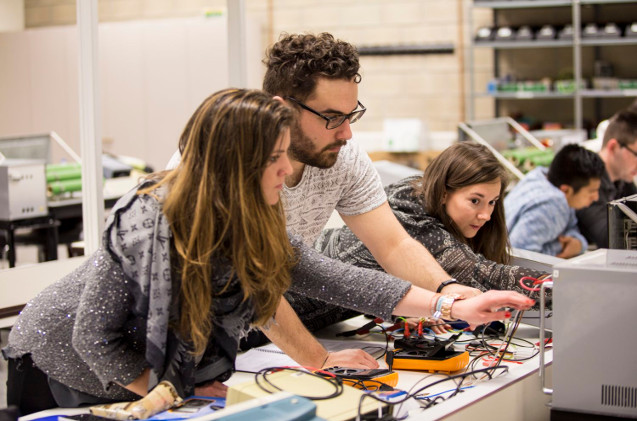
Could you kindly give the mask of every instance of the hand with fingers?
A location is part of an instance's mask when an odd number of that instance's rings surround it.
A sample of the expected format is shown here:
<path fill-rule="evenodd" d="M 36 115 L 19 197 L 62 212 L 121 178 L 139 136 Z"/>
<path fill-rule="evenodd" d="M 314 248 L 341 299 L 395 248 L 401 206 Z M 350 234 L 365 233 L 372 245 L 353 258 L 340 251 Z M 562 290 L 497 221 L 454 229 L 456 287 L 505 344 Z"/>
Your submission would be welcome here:
<path fill-rule="evenodd" d="M 378 361 L 368 353 L 360 349 L 347 349 L 342 351 L 332 352 L 328 352 L 324 362 L 320 368 L 326 368 L 339 366 L 340 367 L 373 369 L 379 367 Z"/>
<path fill-rule="evenodd" d="M 582 251 L 582 245 L 581 241 L 573 237 L 569 236 L 560 236 L 558 239 L 563 250 L 555 257 L 568 258 L 573 257 L 579 255 Z"/>
<path fill-rule="evenodd" d="M 226 397 L 228 388 L 225 384 L 217 381 L 213 381 L 204 384 L 195 388 L 195 395 L 199 396 L 216 397 Z"/>
<path fill-rule="evenodd" d="M 507 308 L 522 310 L 530 309 L 536 301 L 516 292 L 510 291 L 491 290 L 472 298 L 464 300 L 455 300 L 451 308 L 451 316 L 455 319 L 460 319 L 469 323 L 471 328 L 475 328 L 475 326 L 493 321 L 506 319 L 511 317 L 511 311 L 502 309 Z"/>

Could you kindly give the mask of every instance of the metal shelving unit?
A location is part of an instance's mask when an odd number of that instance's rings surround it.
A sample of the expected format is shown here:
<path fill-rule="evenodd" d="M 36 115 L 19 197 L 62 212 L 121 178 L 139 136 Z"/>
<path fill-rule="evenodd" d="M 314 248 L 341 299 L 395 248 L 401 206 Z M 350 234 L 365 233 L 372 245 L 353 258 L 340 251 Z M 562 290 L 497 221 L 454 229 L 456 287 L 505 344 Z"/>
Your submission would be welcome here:
<path fill-rule="evenodd" d="M 570 6 L 575 2 L 572 0 L 525 0 L 527 1 L 515 0 L 492 1 L 490 0 L 474 0 L 474 6 L 496 9 L 508 9 L 531 8 L 540 8 L 555 7 Z M 582 5 L 613 4 L 630 3 L 634 3 L 635 0 L 581 0 L 577 1 Z"/>
<path fill-rule="evenodd" d="M 583 122 L 583 99 L 625 98 L 637 96 L 637 90 L 600 90 L 579 88 L 583 80 L 582 73 L 582 49 L 612 46 L 624 46 L 637 45 L 637 37 L 608 39 L 598 38 L 582 38 L 581 8 L 585 5 L 600 6 L 604 5 L 628 3 L 636 4 L 635 0 L 506 0 L 499 1 L 489 0 L 468 0 L 468 5 L 465 9 L 465 14 L 470 30 L 466 61 L 469 66 L 469 90 L 466 113 L 469 119 L 475 119 L 474 102 L 476 98 L 492 97 L 496 100 L 496 117 L 498 117 L 498 100 L 540 100 L 573 99 L 573 121 L 575 128 L 581 129 Z M 572 48 L 573 69 L 575 88 L 574 93 L 551 92 L 529 92 L 525 91 L 509 92 L 496 92 L 476 91 L 473 74 L 474 48 L 491 48 L 495 50 L 494 59 L 495 78 L 498 76 L 498 52 L 502 50 Z M 565 8 L 570 7 L 570 23 L 573 27 L 573 40 L 543 40 L 505 41 L 484 41 L 476 42 L 474 37 L 476 28 L 473 27 L 472 14 L 474 8 L 492 8 L 497 25 L 497 13 L 504 10 Z"/>
<path fill-rule="evenodd" d="M 496 9 L 511 9 L 524 8 L 547 7 L 552 7 L 569 6 L 572 4 L 572 0 L 540 0 L 518 1 L 495 1 L 475 0 L 473 4 L 477 7 L 482 7 Z"/>
<path fill-rule="evenodd" d="M 615 90 L 601 90 L 587 89 L 580 91 L 581 96 L 585 98 L 610 98 L 633 97 L 637 97 L 637 89 Z"/>
<path fill-rule="evenodd" d="M 530 41 L 497 41 L 476 43 L 474 48 L 487 48 L 508 49 L 531 48 L 545 48 L 568 47 L 573 47 L 573 41 L 569 40 L 534 40 Z M 633 45 L 637 45 L 637 37 L 633 38 L 623 39 L 581 39 L 581 46 L 610 46 Z"/>
<path fill-rule="evenodd" d="M 475 48 L 487 48 L 507 49 L 530 48 L 544 48 L 567 47 L 572 47 L 573 43 L 572 41 L 568 40 L 534 41 L 504 41 L 484 42 L 476 43 Z"/>
<path fill-rule="evenodd" d="M 489 93 L 483 92 L 474 94 L 477 97 L 490 97 L 498 99 L 563 99 L 574 98 L 574 94 L 568 93 L 552 92 L 542 92 L 520 91 L 515 92 L 505 92 Z"/>
<path fill-rule="evenodd" d="M 626 39 L 581 39 L 581 46 L 598 46 L 631 45 L 637 45 L 637 38 L 630 38 Z"/>

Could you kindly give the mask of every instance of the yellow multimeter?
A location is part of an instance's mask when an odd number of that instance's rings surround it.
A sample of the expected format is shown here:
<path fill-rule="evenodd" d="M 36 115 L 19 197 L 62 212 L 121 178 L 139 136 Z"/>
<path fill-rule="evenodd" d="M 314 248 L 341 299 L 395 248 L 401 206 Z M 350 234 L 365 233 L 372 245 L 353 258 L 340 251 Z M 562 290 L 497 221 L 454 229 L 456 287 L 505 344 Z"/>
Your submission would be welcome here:
<path fill-rule="evenodd" d="M 440 351 L 434 355 L 427 355 L 422 351 L 411 349 L 398 349 L 393 351 L 388 352 L 386 356 L 386 362 L 394 369 L 416 370 L 420 371 L 437 372 L 443 372 L 448 373 L 460 370 L 469 364 L 470 357 L 468 351 L 448 351 L 446 350 Z"/>

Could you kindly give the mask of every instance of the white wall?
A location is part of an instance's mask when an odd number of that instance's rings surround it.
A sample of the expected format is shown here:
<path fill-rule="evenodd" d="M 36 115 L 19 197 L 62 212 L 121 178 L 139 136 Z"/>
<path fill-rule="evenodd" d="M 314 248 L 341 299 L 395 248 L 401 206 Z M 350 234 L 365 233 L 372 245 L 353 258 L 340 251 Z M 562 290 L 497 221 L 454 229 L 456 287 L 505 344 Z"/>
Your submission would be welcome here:
<path fill-rule="evenodd" d="M 24 29 L 25 25 L 25 11 L 24 0 L 0 0 L 0 32 L 7 31 L 19 31 Z"/>
<path fill-rule="evenodd" d="M 102 119 L 102 137 L 112 139 L 106 148 L 111 152 L 142 158 L 157 169 L 162 169 L 177 146 L 178 138 L 190 115 L 206 96 L 228 85 L 226 16 L 209 17 L 101 23 L 99 27 L 99 62 Z M 79 154 L 78 65 L 78 46 L 75 26 L 58 26 L 11 33 L 0 33 L 0 101 L 0 136 L 27 134 L 55 131 Z M 260 44 L 260 26 L 252 21 L 248 26 L 249 62 L 260 63 L 262 52 L 252 46 Z M 261 83 L 261 74 L 253 69 L 248 75 L 250 87 L 258 88 Z M 54 159 L 64 155 L 53 150 Z"/>

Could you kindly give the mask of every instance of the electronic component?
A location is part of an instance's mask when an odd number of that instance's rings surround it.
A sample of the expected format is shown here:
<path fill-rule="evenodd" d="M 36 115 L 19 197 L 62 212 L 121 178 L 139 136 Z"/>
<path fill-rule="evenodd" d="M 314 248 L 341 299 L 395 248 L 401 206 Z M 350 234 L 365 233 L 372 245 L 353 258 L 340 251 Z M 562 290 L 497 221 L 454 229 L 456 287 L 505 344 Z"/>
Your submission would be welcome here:
<path fill-rule="evenodd" d="M 451 348 L 453 344 L 463 333 L 458 333 L 445 340 L 441 340 L 437 338 L 430 339 L 420 336 L 411 337 L 395 340 L 394 345 L 394 349 L 407 349 L 421 351 L 425 353 L 422 355 L 432 356 L 443 350 L 454 349 Z"/>
<path fill-rule="evenodd" d="M 598 419 L 623 419 L 637 417 L 637 365 L 634 361 L 636 340 L 633 326 L 627 331 L 626 322 L 637 319 L 637 307 L 634 300 L 637 295 L 637 251 L 625 250 L 599 249 L 567 260 L 554 266 L 553 307 L 553 332 L 555 340 L 553 347 L 552 384 L 552 408 L 559 411 L 592 414 Z M 582 326 L 586 326 L 589 332 L 601 332 L 601 336 L 582 335 Z M 591 419 L 586 416 L 572 416 L 571 419 Z"/>
<path fill-rule="evenodd" d="M 338 366 L 321 370 L 330 373 L 341 379 L 345 385 L 349 385 L 360 389 L 369 390 L 380 390 L 385 384 L 388 389 L 395 387 L 398 382 L 398 373 L 383 368 L 377 369 L 362 369 L 339 367 Z"/>
<path fill-rule="evenodd" d="M 506 330 L 504 323 L 498 321 L 494 321 L 487 324 L 477 326 L 472 332 L 476 337 L 483 336 L 496 336 L 504 335 Z"/>
<path fill-rule="evenodd" d="M 449 351 L 443 350 L 432 356 L 426 355 L 426 351 L 410 350 L 403 350 L 399 349 L 387 353 L 386 359 L 387 363 L 391 363 L 393 368 L 398 369 L 413 370 L 433 372 L 443 372 L 448 373 L 460 370 L 468 365 L 469 361 L 469 353 L 465 351 Z"/>
<path fill-rule="evenodd" d="M 459 370 L 467 366 L 469 362 L 469 354 L 465 351 L 455 351 L 452 344 L 462 335 L 459 333 L 446 340 L 435 339 L 429 339 L 422 337 L 413 337 L 396 340 L 394 344 L 394 351 L 387 352 L 386 361 L 391 369 L 399 369 L 414 370 L 434 372 L 451 372 Z"/>
<path fill-rule="evenodd" d="M 608 228 L 609 248 L 614 249 L 618 249 L 637 250 L 637 195 L 633 195 L 609 202 L 608 207 Z"/>
<path fill-rule="evenodd" d="M 0 164 L 0 215 L 0 219 L 9 221 L 39 217 L 48 215 L 44 162 L 36 160 L 20 159 L 4 159 Z"/>

